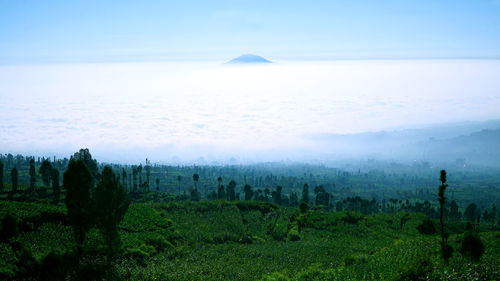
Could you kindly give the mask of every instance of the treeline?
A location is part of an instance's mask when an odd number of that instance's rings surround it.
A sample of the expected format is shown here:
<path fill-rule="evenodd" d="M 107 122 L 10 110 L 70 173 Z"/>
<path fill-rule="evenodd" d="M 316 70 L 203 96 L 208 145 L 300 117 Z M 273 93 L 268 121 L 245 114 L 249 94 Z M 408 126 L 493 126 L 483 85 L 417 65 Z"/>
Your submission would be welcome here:
<path fill-rule="evenodd" d="M 212 200 L 254 200 L 271 202 L 284 206 L 298 206 L 303 202 L 315 207 L 330 211 L 357 211 L 365 214 L 401 212 L 422 212 L 435 219 L 439 217 L 438 206 L 435 200 L 435 181 L 428 178 L 430 163 L 416 163 L 414 169 L 426 171 L 421 175 L 411 173 L 409 167 L 393 164 L 395 171 L 403 171 L 403 174 L 390 173 L 374 170 L 362 173 L 361 169 L 349 172 L 323 166 L 299 165 L 286 166 L 272 163 L 255 166 L 193 166 L 181 167 L 154 165 L 147 158 L 144 165 L 110 165 L 119 181 L 134 201 L 143 202 L 155 201 Z M 82 149 L 70 158 L 58 159 L 40 158 L 8 155 L 0 155 L 0 191 L 5 199 L 26 201 L 44 198 L 56 204 L 64 198 L 65 190 L 61 190 L 60 184 L 62 172 L 66 169 L 71 159 L 77 157 L 82 158 L 96 180 L 100 178 L 104 165 L 97 162 L 87 149 Z M 489 200 L 480 200 L 472 202 L 461 197 L 466 194 L 463 187 L 458 187 L 452 183 L 449 190 L 451 201 L 444 209 L 445 218 L 456 221 L 463 220 L 486 223 L 491 225 L 500 224 L 498 212 L 494 199 L 499 192 L 490 182 L 487 186 Z M 497 179 L 492 177 L 489 171 L 473 173 L 463 171 L 450 178 L 466 182 L 462 185 L 474 191 L 474 187 L 467 183 L 468 178 L 480 183 L 489 178 L 494 184 Z M 420 182 L 424 187 L 414 189 L 409 187 L 419 186 Z M 392 186 L 398 186 L 397 190 Z"/>

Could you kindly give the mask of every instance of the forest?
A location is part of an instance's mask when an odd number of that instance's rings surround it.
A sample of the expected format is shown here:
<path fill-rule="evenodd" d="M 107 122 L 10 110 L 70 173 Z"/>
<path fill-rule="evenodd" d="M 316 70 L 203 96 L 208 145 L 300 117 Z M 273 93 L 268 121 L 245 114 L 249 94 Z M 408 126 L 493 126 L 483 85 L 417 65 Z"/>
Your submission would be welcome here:
<path fill-rule="evenodd" d="M 83 149 L 63 159 L 7 154 L 0 154 L 0 279 L 7 280 L 500 280 L 500 213 L 497 208 L 500 203 L 500 172 L 499 168 L 467 164 L 460 158 L 446 163 L 386 161 L 371 159 L 339 162 L 335 167 L 330 165 L 281 162 L 238 165 L 168 165 L 153 163 L 148 159 L 135 165 L 97 162 L 88 149 Z"/>

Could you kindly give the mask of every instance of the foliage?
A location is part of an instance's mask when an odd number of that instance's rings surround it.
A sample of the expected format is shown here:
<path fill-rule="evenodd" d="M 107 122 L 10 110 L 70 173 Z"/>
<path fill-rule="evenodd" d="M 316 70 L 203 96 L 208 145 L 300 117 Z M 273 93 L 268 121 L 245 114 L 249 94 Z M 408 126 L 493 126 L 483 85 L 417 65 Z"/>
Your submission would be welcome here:
<path fill-rule="evenodd" d="M 77 244 L 78 250 L 80 253 L 84 241 L 86 232 L 92 227 L 93 221 L 93 216 L 92 203 L 90 195 L 90 190 L 92 183 L 92 176 L 89 170 L 83 160 L 71 160 L 63 177 L 63 184 L 66 190 L 65 202 L 68 213 L 68 222 L 73 227 Z"/>
<path fill-rule="evenodd" d="M 430 234 L 428 235 L 436 234 L 436 230 L 433 222 L 427 217 L 422 221 L 422 223 L 417 226 L 418 231 L 422 234 Z"/>
<path fill-rule="evenodd" d="M 125 190 L 112 170 L 110 166 L 106 166 L 103 170 L 101 180 L 96 187 L 93 200 L 95 213 L 94 221 L 104 236 L 108 249 L 108 256 L 113 256 L 118 250 L 120 246 L 120 240 L 117 227 L 123 218 L 129 206 L 130 202 Z"/>
<path fill-rule="evenodd" d="M 464 234 L 461 245 L 458 250 L 461 254 L 469 258 L 474 261 L 478 261 L 484 253 L 485 249 L 484 244 L 476 231 L 472 230 L 467 230 Z"/>

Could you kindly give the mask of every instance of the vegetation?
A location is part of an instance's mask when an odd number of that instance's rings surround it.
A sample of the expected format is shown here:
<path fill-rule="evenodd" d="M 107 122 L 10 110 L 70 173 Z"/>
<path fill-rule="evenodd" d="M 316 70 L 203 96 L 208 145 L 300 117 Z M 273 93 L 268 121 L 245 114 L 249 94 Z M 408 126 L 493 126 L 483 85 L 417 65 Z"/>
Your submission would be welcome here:
<path fill-rule="evenodd" d="M 455 173 L 441 172 L 438 200 L 419 188 L 410 193 L 412 183 L 407 175 L 372 172 L 344 172 L 337 170 L 332 177 L 328 168 L 301 166 L 302 172 L 296 167 L 279 168 L 271 165 L 266 172 L 255 167 L 178 167 L 151 165 L 148 159 L 145 166 L 100 165 L 85 148 L 66 160 L 2 157 L 0 161 L 7 171 L 16 171 L 19 182 L 15 189 L 13 178 L 5 183 L 0 195 L 0 280 L 302 280 L 500 280 L 500 232 L 498 227 L 496 201 L 485 198 L 472 202 L 455 191 L 460 190 Z M 35 168 L 35 190 L 31 190 L 32 178 L 30 174 L 32 160 Z M 364 181 L 372 196 L 366 198 L 366 190 L 357 186 Z M 412 180 L 421 184 L 427 181 L 425 175 Z M 484 175 L 484 182 L 496 183 L 495 178 Z M 463 181 L 474 178 L 478 185 L 478 177 L 468 174 Z M 444 252 L 442 246 L 452 248 L 458 250 Z M 149 189 L 150 181 L 156 183 L 156 188 Z M 62 188 L 58 184 L 63 173 Z M 399 190 L 392 186 L 398 182 Z M 434 172 L 434 189 L 437 180 Z"/>

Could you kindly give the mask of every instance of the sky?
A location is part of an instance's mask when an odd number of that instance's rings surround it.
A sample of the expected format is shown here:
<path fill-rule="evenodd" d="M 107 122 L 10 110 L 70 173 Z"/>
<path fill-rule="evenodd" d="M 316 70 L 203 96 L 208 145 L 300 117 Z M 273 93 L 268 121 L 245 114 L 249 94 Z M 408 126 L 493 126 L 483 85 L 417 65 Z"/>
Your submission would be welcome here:
<path fill-rule="evenodd" d="M 155 161 L 166 161 L 175 157 L 189 161 L 201 157 L 220 160 L 235 157 L 262 161 L 288 159 L 305 155 L 342 152 L 340 148 L 328 143 L 321 147 L 317 140 L 318 136 L 411 128 L 433 124 L 500 119 L 500 82 L 500 0 L 433 0 L 267 1 L 225 0 L 213 1 L 43 0 L 0 0 L 0 145 L 1 153 L 67 156 L 84 147 L 90 148 L 99 160 L 135 162 L 147 157 Z M 245 53 L 260 55 L 276 63 L 255 66 L 227 65 L 223 63 Z"/>
<path fill-rule="evenodd" d="M 255 53 L 271 59 L 320 59 L 435 58 L 500 58 L 500 0 L 426 0 L 412 1 L 390 0 L 375 1 L 367 0 L 335 1 L 256 1 L 252 0 L 200 1 L 179 1 L 77 0 L 69 1 L 39 0 L 0 0 L 0 64 L 82 62 L 185 60 L 227 60 L 244 53 Z"/>

